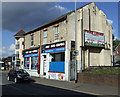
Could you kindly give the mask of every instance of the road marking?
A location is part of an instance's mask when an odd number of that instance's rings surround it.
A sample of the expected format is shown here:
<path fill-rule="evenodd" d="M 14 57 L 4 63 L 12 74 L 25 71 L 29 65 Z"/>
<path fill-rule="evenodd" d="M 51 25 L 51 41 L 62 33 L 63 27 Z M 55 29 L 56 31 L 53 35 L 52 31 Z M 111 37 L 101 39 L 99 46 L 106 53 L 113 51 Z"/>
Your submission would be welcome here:
<path fill-rule="evenodd" d="M 85 91 L 72 89 L 59 86 L 56 86 L 52 85 L 39 82 L 34 82 L 36 83 L 48 86 L 52 86 L 53 87 L 65 89 L 73 91 L 78 92 L 89 94 L 94 95 L 105 95 L 103 94 L 99 94 L 91 92 L 87 92 Z"/>

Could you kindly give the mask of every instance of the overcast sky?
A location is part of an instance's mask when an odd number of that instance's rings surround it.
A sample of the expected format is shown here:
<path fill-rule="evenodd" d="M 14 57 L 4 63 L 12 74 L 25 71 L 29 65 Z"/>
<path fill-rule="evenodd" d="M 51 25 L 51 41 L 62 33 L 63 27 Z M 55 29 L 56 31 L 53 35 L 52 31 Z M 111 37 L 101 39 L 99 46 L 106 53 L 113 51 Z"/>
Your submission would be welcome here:
<path fill-rule="evenodd" d="M 34 28 L 38 27 L 43 24 L 51 20 L 56 18 L 61 15 L 67 12 L 68 10 L 62 7 L 56 3 L 52 2 L 48 3 L 38 2 L 39 3 L 33 2 L 34 3 L 30 2 L 28 2 L 24 3 L 26 2 L 21 3 L 15 2 L 17 3 L 12 2 L 10 3 L 3 3 L 2 6 L 2 10 L 3 8 L 2 12 L 3 20 L 2 22 L 3 26 L 3 30 L 7 30 L 11 32 L 16 32 L 22 28 L 27 31 L 30 30 L 34 29 Z"/>
<path fill-rule="evenodd" d="M 0 55 L 2 52 L 2 56 L 5 57 L 10 55 L 14 53 L 15 47 L 15 40 L 13 36 L 16 33 L 21 29 L 23 29 L 27 32 L 36 28 L 58 17 L 72 10 L 74 10 L 75 6 L 74 7 L 74 2 L 67 2 L 69 3 L 60 2 L 54 3 L 56 2 L 2 2 L 2 47 L 0 47 Z M 107 18 L 109 22 L 113 27 L 114 28 L 113 31 L 116 37 L 118 36 L 117 34 L 118 32 L 117 28 L 118 24 L 117 20 L 118 16 L 118 7 L 117 3 L 95 3 L 98 7 L 99 9 L 103 10 L 103 11 L 107 16 Z M 84 2 L 82 3 L 78 2 L 77 5 L 78 8 L 84 5 L 90 3 L 88 2 Z"/>

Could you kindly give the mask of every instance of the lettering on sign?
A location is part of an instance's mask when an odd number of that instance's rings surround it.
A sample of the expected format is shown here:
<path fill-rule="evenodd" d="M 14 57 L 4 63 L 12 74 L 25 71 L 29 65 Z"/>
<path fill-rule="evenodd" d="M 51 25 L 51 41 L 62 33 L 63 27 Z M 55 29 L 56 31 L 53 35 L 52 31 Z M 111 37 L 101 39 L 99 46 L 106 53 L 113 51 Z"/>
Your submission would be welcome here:
<path fill-rule="evenodd" d="M 61 47 L 65 47 L 65 41 L 56 43 L 50 44 L 48 44 L 44 46 L 43 45 L 43 50 L 44 48 L 47 49 L 56 48 Z"/>

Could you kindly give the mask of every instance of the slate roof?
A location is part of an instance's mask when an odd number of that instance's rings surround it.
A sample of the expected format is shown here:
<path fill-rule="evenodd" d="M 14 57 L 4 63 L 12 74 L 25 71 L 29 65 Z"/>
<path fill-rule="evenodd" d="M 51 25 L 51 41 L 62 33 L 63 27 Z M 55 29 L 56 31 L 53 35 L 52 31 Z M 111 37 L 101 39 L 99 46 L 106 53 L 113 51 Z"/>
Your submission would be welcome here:
<path fill-rule="evenodd" d="M 15 38 L 18 37 L 24 37 L 25 32 L 26 33 L 22 28 L 21 30 L 17 32 L 14 36 Z"/>
<path fill-rule="evenodd" d="M 117 47 L 114 49 L 117 50 L 120 46 L 120 42 Z"/>

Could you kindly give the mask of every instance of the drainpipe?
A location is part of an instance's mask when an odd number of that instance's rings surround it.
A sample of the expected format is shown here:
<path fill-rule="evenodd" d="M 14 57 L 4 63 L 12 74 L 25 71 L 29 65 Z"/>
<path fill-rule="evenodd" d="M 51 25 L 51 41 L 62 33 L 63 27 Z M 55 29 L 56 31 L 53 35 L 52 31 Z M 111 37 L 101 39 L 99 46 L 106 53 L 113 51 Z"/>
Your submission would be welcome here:
<path fill-rule="evenodd" d="M 37 71 L 40 76 L 40 68 L 41 56 L 41 30 L 40 32 L 40 48 L 38 50 L 38 71 Z"/>
<path fill-rule="evenodd" d="M 83 40 L 84 36 L 83 38 L 84 34 L 83 36 L 83 7 L 82 9 L 82 13 L 81 26 L 81 62 L 80 71 L 81 74 L 82 70 L 82 52 Z"/>

